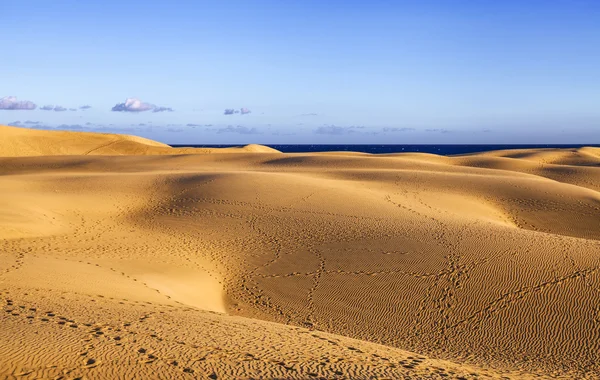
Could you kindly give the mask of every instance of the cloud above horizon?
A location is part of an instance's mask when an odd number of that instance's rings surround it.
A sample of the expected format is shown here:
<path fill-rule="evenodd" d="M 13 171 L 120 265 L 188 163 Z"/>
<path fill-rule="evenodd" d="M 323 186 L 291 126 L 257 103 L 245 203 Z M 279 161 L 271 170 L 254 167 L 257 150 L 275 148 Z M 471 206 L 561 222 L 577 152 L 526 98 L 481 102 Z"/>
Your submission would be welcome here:
<path fill-rule="evenodd" d="M 67 111 L 67 108 L 60 106 L 47 105 L 42 107 L 41 107 L 38 109 L 45 111 L 49 111 L 62 112 Z"/>
<path fill-rule="evenodd" d="M 228 133 L 249 134 L 260 134 L 260 132 L 255 128 L 250 128 L 242 126 L 239 125 L 234 127 L 230 125 L 225 128 L 221 128 L 217 130 L 217 134 Z"/>
<path fill-rule="evenodd" d="M 139 112 L 143 112 L 152 110 L 152 112 L 173 112 L 173 109 L 169 107 L 157 106 L 153 104 L 143 102 L 136 98 L 129 98 L 123 103 L 119 103 L 114 106 L 110 111 L 119 112 L 132 112 L 136 113 Z"/>
<path fill-rule="evenodd" d="M 383 127 L 383 132 L 402 132 L 415 131 L 415 128 L 403 127 L 385 127 L 384 129 Z"/>
<path fill-rule="evenodd" d="M 173 112 L 174 110 L 172 108 L 168 107 L 164 107 L 160 106 L 162 107 L 155 107 L 153 110 L 153 112 Z"/>
<path fill-rule="evenodd" d="M 325 126 L 321 126 L 314 130 L 314 133 L 318 134 L 329 135 L 342 135 L 354 133 L 358 132 L 357 129 L 364 129 L 364 126 L 352 126 L 344 127 L 332 125 L 327 125 Z"/>
<path fill-rule="evenodd" d="M 109 133 L 123 133 L 132 134 L 142 132 L 150 132 L 150 127 L 143 128 L 141 127 L 136 127 L 114 126 L 113 124 L 105 125 L 88 122 L 84 124 L 63 124 L 55 125 L 47 124 L 37 121 L 27 121 L 23 123 L 19 121 L 8 123 L 11 125 L 21 127 L 25 127 L 38 130 L 54 130 L 77 131 Z"/>
<path fill-rule="evenodd" d="M 30 101 L 19 101 L 16 97 L 12 96 L 7 96 L 0 99 L 0 110 L 34 110 L 37 106 L 36 104 Z"/>
<path fill-rule="evenodd" d="M 444 133 L 442 134 L 450 133 L 453 131 L 443 128 L 435 128 L 433 129 L 425 129 L 425 132 Z"/>
<path fill-rule="evenodd" d="M 79 109 L 84 110 L 86 110 L 92 108 L 90 105 L 82 105 L 84 106 L 80 106 Z"/>
<path fill-rule="evenodd" d="M 240 110 L 229 108 L 224 110 L 224 115 L 229 115 L 238 114 L 245 115 L 251 113 L 251 112 L 252 111 L 247 108 L 243 107 L 239 109 Z"/>

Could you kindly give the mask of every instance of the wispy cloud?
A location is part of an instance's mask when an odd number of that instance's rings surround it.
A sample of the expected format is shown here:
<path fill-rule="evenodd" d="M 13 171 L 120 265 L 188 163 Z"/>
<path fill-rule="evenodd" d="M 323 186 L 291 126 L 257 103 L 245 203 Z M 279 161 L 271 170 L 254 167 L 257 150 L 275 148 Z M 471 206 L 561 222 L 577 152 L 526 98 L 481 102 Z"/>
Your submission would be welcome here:
<path fill-rule="evenodd" d="M 0 110 L 33 110 L 37 107 L 36 104 L 30 101 L 19 101 L 16 97 L 12 96 L 8 96 L 6 97 L 0 98 Z"/>
<path fill-rule="evenodd" d="M 251 112 L 252 111 L 247 108 L 241 108 L 240 111 L 241 114 L 243 115 L 251 113 Z"/>
<path fill-rule="evenodd" d="M 82 105 L 84 106 L 80 106 L 79 109 L 84 110 L 86 110 L 92 108 L 90 105 Z"/>
<path fill-rule="evenodd" d="M 404 132 L 415 131 L 415 128 L 401 127 L 385 127 L 384 129 L 383 127 L 383 132 Z"/>
<path fill-rule="evenodd" d="M 443 134 L 450 133 L 453 131 L 447 129 L 441 128 L 436 128 L 434 129 L 425 129 L 426 132 L 441 133 L 445 133 Z"/>
<path fill-rule="evenodd" d="M 313 133 L 319 134 L 338 135 L 342 135 L 354 133 L 359 132 L 356 130 L 364 129 L 364 126 L 349 126 L 345 127 L 332 125 L 322 126 L 317 128 Z"/>
<path fill-rule="evenodd" d="M 342 135 L 356 132 L 354 130 L 346 127 L 330 126 L 321 126 L 323 127 L 318 127 L 315 131 L 316 135 L 317 134 Z"/>
<path fill-rule="evenodd" d="M 122 126 L 116 127 L 111 124 L 108 126 L 106 126 L 88 122 L 83 125 L 79 124 L 61 124 L 56 126 L 41 124 L 32 125 L 29 127 L 33 129 L 50 130 L 56 130 L 79 131 L 95 132 L 110 133 L 125 133 L 129 134 L 142 132 L 150 130 L 149 128 L 125 127 Z"/>
<path fill-rule="evenodd" d="M 62 112 L 67 111 L 67 108 L 60 106 L 46 105 L 44 106 L 39 108 L 40 110 L 47 111 L 51 111 Z"/>
<path fill-rule="evenodd" d="M 294 132 L 278 131 L 274 131 L 270 134 L 276 136 L 289 136 L 296 135 L 296 133 Z"/>
<path fill-rule="evenodd" d="M 154 112 L 173 112 L 174 110 L 172 108 L 168 107 L 156 107 L 151 111 Z"/>
<path fill-rule="evenodd" d="M 141 100 L 134 98 L 128 98 L 124 103 L 120 103 L 115 105 L 111 110 L 115 112 L 135 112 L 133 113 L 148 111 L 152 110 L 154 112 L 163 112 L 167 111 L 169 112 L 173 112 L 173 109 L 169 107 L 157 106 L 153 104 L 149 103 L 142 102 Z"/>
<path fill-rule="evenodd" d="M 317 116 L 320 114 L 316 113 L 306 113 L 298 115 L 299 116 L 305 117 L 310 116 Z"/>
<path fill-rule="evenodd" d="M 75 108 L 69 108 L 69 111 L 77 111 L 77 109 Z"/>
<path fill-rule="evenodd" d="M 250 128 L 243 126 L 239 126 L 241 125 L 235 126 L 236 127 L 230 125 L 225 128 L 221 128 L 216 131 L 220 134 L 224 133 L 228 133 L 249 134 L 260 134 L 260 132 L 255 128 Z"/>
<path fill-rule="evenodd" d="M 233 109 L 225 109 L 224 114 L 225 115 L 232 115 L 237 112 Z"/>

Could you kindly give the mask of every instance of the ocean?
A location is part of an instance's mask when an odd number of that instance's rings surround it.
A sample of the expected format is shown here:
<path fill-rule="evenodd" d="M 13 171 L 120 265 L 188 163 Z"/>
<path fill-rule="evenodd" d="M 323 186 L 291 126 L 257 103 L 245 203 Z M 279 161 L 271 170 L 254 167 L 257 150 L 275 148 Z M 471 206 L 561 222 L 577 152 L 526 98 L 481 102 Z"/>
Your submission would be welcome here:
<path fill-rule="evenodd" d="M 514 144 L 506 145 L 500 144 L 496 145 L 490 144 L 483 144 L 479 145 L 471 144 L 408 145 L 386 144 L 367 144 L 363 145 L 355 144 L 341 144 L 339 145 L 327 144 L 264 144 L 285 153 L 331 152 L 332 151 L 348 151 L 361 152 L 373 154 L 381 154 L 413 152 L 430 153 L 441 155 L 456 155 L 474 153 L 493 150 L 516 149 L 549 148 L 578 148 L 586 146 L 600 147 L 600 144 L 572 144 L 568 145 L 558 144 L 526 144 L 518 145 Z M 174 147 L 209 147 L 218 148 L 238 146 L 240 145 L 171 145 Z"/>

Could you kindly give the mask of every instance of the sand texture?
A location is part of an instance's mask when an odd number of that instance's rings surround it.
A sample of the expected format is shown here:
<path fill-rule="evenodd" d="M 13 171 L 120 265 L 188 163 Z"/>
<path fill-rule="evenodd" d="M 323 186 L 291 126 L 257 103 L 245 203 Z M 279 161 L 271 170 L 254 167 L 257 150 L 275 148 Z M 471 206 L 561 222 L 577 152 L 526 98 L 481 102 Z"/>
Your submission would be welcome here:
<path fill-rule="evenodd" d="M 594 148 L 500 151 L 450 157 L 422 154 L 371 155 L 351 153 L 285 154 L 259 146 L 222 150 L 177 150 L 156 142 L 129 136 L 27 130 L 0 126 L 0 378 L 365 378 L 600 378 L 600 150 Z"/>

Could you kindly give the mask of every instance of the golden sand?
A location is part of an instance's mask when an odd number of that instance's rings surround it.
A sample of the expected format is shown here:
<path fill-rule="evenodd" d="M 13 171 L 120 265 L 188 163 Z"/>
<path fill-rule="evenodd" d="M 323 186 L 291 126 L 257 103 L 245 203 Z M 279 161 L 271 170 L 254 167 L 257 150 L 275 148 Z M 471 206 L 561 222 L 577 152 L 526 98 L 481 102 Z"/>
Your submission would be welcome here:
<path fill-rule="evenodd" d="M 0 126 L 0 378 L 395 378 L 600 377 L 600 151 L 594 148 L 499 151 L 452 157 L 421 154 L 372 155 L 351 153 L 283 154 L 261 145 L 227 149 L 176 149 L 142 138 L 121 135 L 40 131 Z"/>

